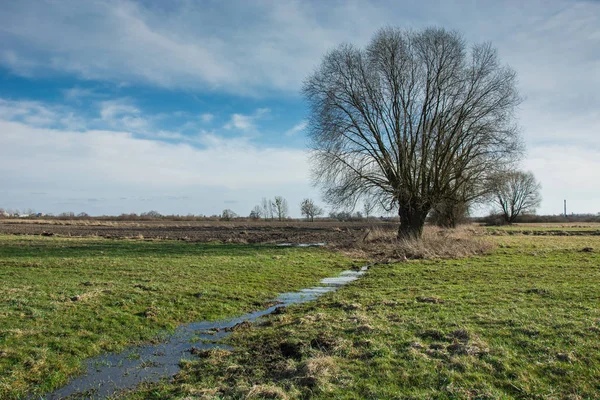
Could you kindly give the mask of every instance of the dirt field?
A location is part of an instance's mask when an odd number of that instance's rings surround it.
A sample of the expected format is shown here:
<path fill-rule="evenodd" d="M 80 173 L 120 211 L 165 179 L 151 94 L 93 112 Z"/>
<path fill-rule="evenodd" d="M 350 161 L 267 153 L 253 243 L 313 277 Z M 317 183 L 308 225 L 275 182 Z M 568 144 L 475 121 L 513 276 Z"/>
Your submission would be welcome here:
<path fill-rule="evenodd" d="M 10 234 L 89 237 L 155 239 L 181 240 L 195 242 L 267 243 L 313 243 L 320 242 L 342 244 L 358 240 L 365 236 L 368 230 L 374 227 L 383 230 L 397 230 L 397 224 L 377 221 L 371 222 L 234 222 L 208 221 L 195 222 L 169 221 L 141 221 L 137 222 L 82 220 L 0 220 L 0 233 Z"/>

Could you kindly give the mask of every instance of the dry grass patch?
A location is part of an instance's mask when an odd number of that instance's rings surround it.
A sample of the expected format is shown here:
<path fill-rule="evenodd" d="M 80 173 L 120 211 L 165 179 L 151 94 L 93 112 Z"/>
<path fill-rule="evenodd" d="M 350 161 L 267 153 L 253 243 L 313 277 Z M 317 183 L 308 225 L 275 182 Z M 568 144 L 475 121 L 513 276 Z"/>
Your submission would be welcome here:
<path fill-rule="evenodd" d="M 425 226 L 422 239 L 398 239 L 395 232 L 381 229 L 376 227 L 369 229 L 362 239 L 350 248 L 346 247 L 340 250 L 355 257 L 360 256 L 372 257 L 384 261 L 393 261 L 415 259 L 435 259 L 458 258 L 487 254 L 495 247 L 492 241 L 487 237 L 484 229 L 474 225 L 464 225 L 453 229 L 445 229 L 432 226 Z"/>
<path fill-rule="evenodd" d="M 299 369 L 301 376 L 301 380 L 305 386 L 312 387 L 319 387 L 323 389 L 329 382 L 333 378 L 338 374 L 339 369 L 333 357 L 324 355 L 321 355 L 308 359 L 302 363 Z"/>
<path fill-rule="evenodd" d="M 249 391 L 245 398 L 248 399 L 275 399 L 286 400 L 289 398 L 283 389 L 273 385 L 255 385 Z"/>

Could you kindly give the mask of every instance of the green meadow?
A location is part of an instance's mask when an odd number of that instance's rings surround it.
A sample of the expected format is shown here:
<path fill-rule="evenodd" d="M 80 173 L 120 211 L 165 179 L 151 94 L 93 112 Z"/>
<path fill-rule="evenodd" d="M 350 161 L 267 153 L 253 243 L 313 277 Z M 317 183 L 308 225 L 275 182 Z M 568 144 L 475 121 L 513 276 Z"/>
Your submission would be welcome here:
<path fill-rule="evenodd" d="M 208 351 L 192 362 L 186 362 L 175 382 L 151 386 L 123 396 L 130 399 L 208 398 L 427 399 L 592 399 L 600 397 L 600 268 L 600 239 L 595 237 L 543 237 L 507 236 L 493 238 L 497 246 L 492 254 L 464 259 L 412 261 L 374 266 L 361 280 L 308 304 L 293 306 L 284 313 L 271 316 L 262 323 L 237 333 L 227 342 L 236 348 L 234 352 Z"/>
<path fill-rule="evenodd" d="M 158 340 L 184 322 L 221 319 L 263 308 L 265 303 L 280 293 L 313 286 L 322 278 L 333 275 L 349 266 L 350 260 L 323 249 L 306 249 L 245 245 L 198 244 L 175 241 L 118 240 L 19 236 L 0 236 L 0 395 L 0 399 L 22 398 L 28 393 L 41 394 L 65 384 L 70 376 L 81 371 L 82 359 L 108 351 L 117 351 L 127 345 Z"/>
<path fill-rule="evenodd" d="M 412 260 L 374 265 L 360 280 L 309 303 L 293 306 L 233 333 L 226 341 L 235 351 L 216 350 L 199 352 L 192 361 L 182 361 L 182 370 L 173 380 L 145 386 L 119 396 L 128 399 L 216 399 L 269 398 L 292 399 L 589 399 L 600 397 L 600 236 L 486 236 L 495 246 L 488 255 L 457 259 Z M 362 263 L 326 249 L 226 244 L 198 244 L 175 241 L 118 240 L 0 236 L 0 398 L 24 398 L 28 394 L 39 394 L 61 386 L 81 370 L 82 359 L 104 352 L 118 350 L 127 345 L 159 340 L 180 324 L 191 321 L 220 319 L 259 309 L 279 293 L 312 286 L 322 278 Z"/>

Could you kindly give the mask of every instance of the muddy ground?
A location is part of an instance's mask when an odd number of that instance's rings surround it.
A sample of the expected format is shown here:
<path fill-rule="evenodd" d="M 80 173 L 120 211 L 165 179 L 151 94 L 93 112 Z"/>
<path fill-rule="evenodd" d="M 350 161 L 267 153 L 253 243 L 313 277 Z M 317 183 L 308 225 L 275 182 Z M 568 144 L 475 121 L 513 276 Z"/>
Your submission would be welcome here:
<path fill-rule="evenodd" d="M 196 242 L 253 243 L 311 243 L 324 242 L 330 244 L 347 244 L 360 240 L 372 229 L 393 231 L 397 229 L 397 224 L 377 221 L 361 222 L 230 222 L 211 221 L 205 222 L 157 221 L 124 222 L 118 221 L 71 221 L 41 220 L 37 221 L 27 220 L 0 220 L 0 233 L 4 234 L 89 237 L 182 240 Z"/>

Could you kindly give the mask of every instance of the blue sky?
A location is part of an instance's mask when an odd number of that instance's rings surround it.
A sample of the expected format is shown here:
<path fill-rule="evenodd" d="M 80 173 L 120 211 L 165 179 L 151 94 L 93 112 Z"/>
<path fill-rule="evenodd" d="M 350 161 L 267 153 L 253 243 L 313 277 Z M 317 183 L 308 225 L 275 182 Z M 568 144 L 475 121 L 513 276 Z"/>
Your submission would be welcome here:
<path fill-rule="evenodd" d="M 520 90 L 525 99 L 519 110 L 519 120 L 529 152 L 521 167 L 533 171 L 543 185 L 541 213 L 558 214 L 566 197 L 571 212 L 600 212 L 600 15 L 600 2 L 594 1 L 362 1 L 137 1 L 38 1 L 16 2 L 0 0 L 0 207 L 58 213 L 64 211 L 110 214 L 156 210 L 163 213 L 217 214 L 227 207 L 245 216 L 262 197 L 284 196 L 288 199 L 292 215 L 299 215 L 299 203 L 304 196 L 319 199 L 319 193 L 310 183 L 304 127 L 306 108 L 299 92 L 303 80 L 319 62 L 325 51 L 343 42 L 365 45 L 379 27 L 390 25 L 416 29 L 433 25 L 460 30 L 470 43 L 490 41 L 498 48 L 501 59 L 518 71 Z"/>

